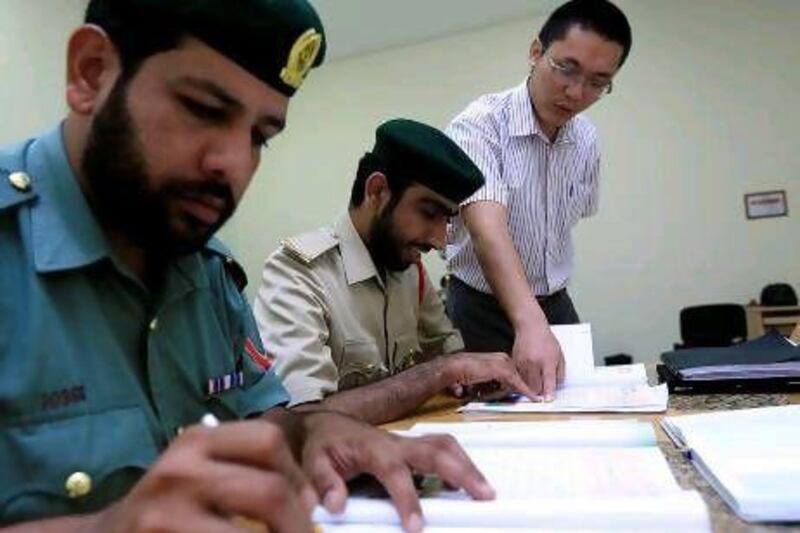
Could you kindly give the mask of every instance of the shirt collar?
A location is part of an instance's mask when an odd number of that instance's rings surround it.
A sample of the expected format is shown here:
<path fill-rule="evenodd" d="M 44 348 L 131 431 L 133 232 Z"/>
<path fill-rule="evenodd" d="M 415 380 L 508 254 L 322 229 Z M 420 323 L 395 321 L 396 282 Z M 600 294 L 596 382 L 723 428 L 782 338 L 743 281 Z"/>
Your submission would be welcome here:
<path fill-rule="evenodd" d="M 87 266 L 111 255 L 108 243 L 90 208 L 68 161 L 63 142 L 62 128 L 59 126 L 34 141 L 29 150 L 27 168 L 39 198 L 33 205 L 31 211 L 32 237 L 36 272 L 51 272 Z"/>
<path fill-rule="evenodd" d="M 526 80 L 512 90 L 510 101 L 509 132 L 512 136 L 530 136 L 535 135 L 550 143 L 549 139 L 539 124 L 534 111 L 534 105 L 528 89 L 528 83 L 529 77 Z M 574 143 L 573 136 L 575 117 L 573 117 L 559 129 L 555 141 L 551 144 Z"/>
<path fill-rule="evenodd" d="M 110 259 L 120 271 L 126 270 L 114 257 L 104 233 L 92 211 L 68 161 L 64 145 L 62 126 L 58 126 L 33 142 L 28 153 L 27 169 L 39 198 L 31 208 L 31 219 L 34 262 L 37 272 L 44 273 L 76 269 L 96 263 L 104 259 Z M 185 292 L 190 286 L 199 287 L 209 285 L 199 254 L 190 254 L 177 260 L 167 268 L 177 271 L 182 279 L 174 280 Z M 211 240 L 207 247 L 214 250 Z"/>
<path fill-rule="evenodd" d="M 334 233 L 338 240 L 346 278 L 349 285 L 353 285 L 372 278 L 376 279 L 382 284 L 381 280 L 371 256 L 363 240 L 356 230 L 351 219 L 349 212 L 345 212 L 334 222 Z"/>

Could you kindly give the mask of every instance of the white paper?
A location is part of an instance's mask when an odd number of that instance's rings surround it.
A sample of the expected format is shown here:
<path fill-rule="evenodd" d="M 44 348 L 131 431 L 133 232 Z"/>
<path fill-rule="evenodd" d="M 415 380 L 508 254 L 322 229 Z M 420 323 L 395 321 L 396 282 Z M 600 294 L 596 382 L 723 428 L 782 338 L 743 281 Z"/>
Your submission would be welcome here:
<path fill-rule="evenodd" d="M 549 421 L 527 422 L 476 422 L 454 423 L 417 423 L 409 430 L 401 433 L 409 437 L 437 433 L 450 434 L 456 438 L 462 446 L 474 448 L 483 446 L 506 447 L 587 447 L 604 447 L 608 446 L 623 447 L 656 446 L 656 439 L 651 423 L 628 420 L 605 420 L 601 421 Z"/>
<path fill-rule="evenodd" d="M 525 397 L 513 402 L 472 402 L 461 408 L 460 412 L 499 412 L 522 413 L 549 412 L 663 412 L 667 410 L 668 392 L 666 385 L 652 387 L 648 385 L 645 367 L 641 364 L 595 367 L 592 349 L 591 328 L 589 324 L 551 326 L 552 330 L 562 349 L 566 366 L 564 383 L 557 389 L 554 402 L 532 402 Z"/>
<path fill-rule="evenodd" d="M 534 447 L 523 450 L 497 447 L 467 448 L 467 453 L 497 492 L 496 501 L 474 502 L 463 491 L 445 491 L 433 497 L 422 499 L 422 509 L 430 531 L 459 531 L 538 530 L 571 529 L 612 531 L 625 529 L 643 531 L 668 528 L 678 531 L 708 531 L 709 523 L 704 504 L 696 493 L 682 490 L 676 483 L 664 458 L 656 446 L 585 448 Z M 349 500 L 346 512 L 340 516 L 332 516 L 318 508 L 313 520 L 324 524 L 328 531 L 375 531 L 398 531 L 399 517 L 388 501 L 354 497 Z M 390 529 L 377 529 L 376 523 Z"/>
<path fill-rule="evenodd" d="M 690 458 L 696 467 L 740 518 L 747 521 L 800 521 L 800 405 L 780 406 L 669 417 L 662 420 L 662 426 L 678 446 L 689 450 Z"/>

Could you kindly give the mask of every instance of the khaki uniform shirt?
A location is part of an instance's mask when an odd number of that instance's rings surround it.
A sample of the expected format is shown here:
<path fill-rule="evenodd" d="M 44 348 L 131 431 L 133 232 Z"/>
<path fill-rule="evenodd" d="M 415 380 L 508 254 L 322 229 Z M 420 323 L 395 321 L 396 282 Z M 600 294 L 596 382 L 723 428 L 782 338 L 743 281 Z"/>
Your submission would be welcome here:
<path fill-rule="evenodd" d="M 275 368 L 290 396 L 292 405 L 322 399 L 328 394 L 362 385 L 402 371 L 414 363 L 433 356 L 463 349 L 461 336 L 445 315 L 443 305 L 421 265 L 408 267 L 405 271 L 388 273 L 385 280 L 380 277 L 365 245 L 353 226 L 349 213 L 344 213 L 334 225 L 288 239 L 267 259 L 260 288 L 254 304 L 254 312 L 265 350 L 275 361 Z"/>

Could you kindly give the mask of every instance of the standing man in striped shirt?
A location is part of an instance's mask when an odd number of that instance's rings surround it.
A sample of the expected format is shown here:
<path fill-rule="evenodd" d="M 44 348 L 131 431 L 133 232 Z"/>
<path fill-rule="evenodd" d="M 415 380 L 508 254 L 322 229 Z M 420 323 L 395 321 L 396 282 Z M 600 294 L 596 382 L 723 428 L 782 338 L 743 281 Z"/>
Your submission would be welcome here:
<path fill-rule="evenodd" d="M 447 299 L 448 311 L 470 351 L 503 351 L 511 354 L 520 373 L 534 392 L 550 402 L 564 373 L 563 355 L 547 324 L 577 323 L 579 319 L 566 289 L 573 267 L 572 227 L 581 219 L 597 212 L 599 152 L 595 127 L 579 114 L 612 90 L 612 78 L 623 64 L 631 47 L 631 29 L 623 12 L 607 0 L 571 0 L 552 13 L 529 49 L 530 74 L 524 84 L 503 92 L 485 95 L 472 102 L 448 127 L 447 132 L 475 162 L 485 175 L 486 185 L 461 204 L 460 214 L 448 230 L 447 261 L 452 274 Z"/>

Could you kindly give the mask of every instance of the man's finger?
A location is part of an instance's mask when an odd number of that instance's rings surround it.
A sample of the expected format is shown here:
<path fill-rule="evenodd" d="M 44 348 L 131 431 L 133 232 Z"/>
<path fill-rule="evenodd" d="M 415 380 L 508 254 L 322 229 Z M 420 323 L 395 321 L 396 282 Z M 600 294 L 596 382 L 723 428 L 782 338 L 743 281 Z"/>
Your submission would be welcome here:
<path fill-rule="evenodd" d="M 405 531 L 415 533 L 422 531 L 424 525 L 418 496 L 412 480 L 412 472 L 404 462 L 396 457 L 380 461 L 372 473 L 382 484 L 390 496 L 398 512 Z M 384 452 L 391 453 L 388 449 Z"/>
<path fill-rule="evenodd" d="M 543 383 L 542 384 L 544 401 L 549 402 L 553 401 L 555 397 L 555 392 L 557 380 L 557 362 L 545 365 L 542 370 Z"/>
<path fill-rule="evenodd" d="M 315 493 L 299 465 L 295 461 L 284 435 L 278 426 L 266 421 L 257 420 L 253 421 L 224 423 L 221 427 L 211 429 L 205 428 L 196 428 L 208 435 L 207 447 L 209 456 L 220 461 L 241 463 L 280 472 L 287 478 L 294 490 L 300 497 L 310 511 L 316 503 Z"/>
<path fill-rule="evenodd" d="M 406 439 L 411 442 L 404 442 L 407 460 L 414 470 L 418 472 L 436 475 L 449 486 L 463 489 L 472 497 L 479 500 L 486 500 L 495 498 L 495 492 L 481 473 L 460 445 L 451 437 L 443 435 L 431 435 L 414 439 Z"/>
<path fill-rule="evenodd" d="M 330 459 L 325 452 L 320 451 L 318 456 L 311 461 L 311 466 L 307 468 L 307 472 L 315 489 L 321 500 L 322 504 L 329 513 L 338 514 L 344 512 L 348 495 L 348 491 L 345 482 L 332 465 Z"/>
<path fill-rule="evenodd" d="M 533 392 L 513 367 L 512 367 L 504 380 L 507 387 L 511 388 L 516 392 L 521 393 L 532 401 L 540 401 L 539 396 Z"/>
<path fill-rule="evenodd" d="M 310 510 L 306 510 L 297 493 L 292 490 L 290 482 L 280 473 L 260 470 L 234 463 L 209 462 L 203 466 L 203 474 L 208 481 L 198 488 L 205 507 L 213 512 L 229 516 L 241 516 L 267 525 L 270 531 L 290 533 L 305 533 L 311 530 Z"/>
<path fill-rule="evenodd" d="M 564 382 L 565 376 L 566 366 L 566 362 L 564 357 L 562 353 L 558 363 L 557 372 L 557 382 L 560 384 Z"/>
<path fill-rule="evenodd" d="M 528 360 L 524 360 L 521 365 L 517 365 L 517 369 L 532 393 L 536 398 L 542 394 L 542 386 L 541 371 L 538 365 L 532 361 Z"/>

